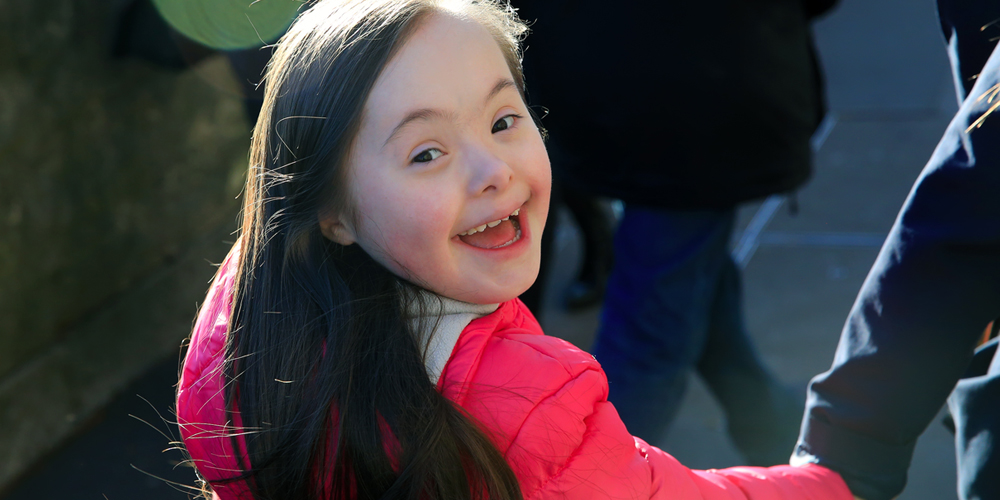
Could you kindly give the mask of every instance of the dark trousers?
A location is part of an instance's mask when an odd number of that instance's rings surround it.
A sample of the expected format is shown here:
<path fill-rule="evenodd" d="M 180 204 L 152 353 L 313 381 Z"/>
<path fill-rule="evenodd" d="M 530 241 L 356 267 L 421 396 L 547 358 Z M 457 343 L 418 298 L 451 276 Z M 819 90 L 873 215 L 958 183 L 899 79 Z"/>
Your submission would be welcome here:
<path fill-rule="evenodd" d="M 685 212 L 627 206 L 614 240 L 615 263 L 609 280 L 601 324 L 593 353 L 608 375 L 611 400 L 631 433 L 655 443 L 676 415 L 684 393 L 688 375 L 697 369 L 725 410 L 732 439 L 751 463 L 765 465 L 786 463 L 792 449 L 801 415 L 801 401 L 777 383 L 760 362 L 743 325 L 740 273 L 727 248 L 734 221 L 734 210 Z"/>

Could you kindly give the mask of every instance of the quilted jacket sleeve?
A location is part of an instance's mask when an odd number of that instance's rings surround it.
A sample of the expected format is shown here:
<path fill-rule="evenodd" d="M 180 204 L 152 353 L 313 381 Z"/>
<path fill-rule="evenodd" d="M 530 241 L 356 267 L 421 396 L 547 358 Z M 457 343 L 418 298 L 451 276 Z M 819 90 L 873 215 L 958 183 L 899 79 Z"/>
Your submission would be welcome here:
<path fill-rule="evenodd" d="M 799 499 L 822 500 L 851 500 L 851 494 L 837 473 L 817 466 L 797 467 L 783 466 L 767 468 L 741 467 L 719 470 L 699 471 L 688 469 L 668 454 L 629 434 L 613 406 L 606 399 L 606 380 L 599 368 L 581 372 L 535 408 L 528 417 L 508 455 L 509 461 L 520 463 L 522 468 L 529 463 L 546 463 L 537 456 L 519 456 L 521 452 L 537 452 L 545 438 L 546 426 L 537 421 L 563 421 L 574 414 L 584 415 L 576 429 L 571 429 L 580 437 L 573 440 L 575 447 L 560 464 L 549 464 L 550 474 L 539 476 L 535 470 L 532 477 L 545 477 L 532 492 L 525 488 L 525 499 L 557 498 L 623 498 L 733 500 L 786 500 Z"/>
<path fill-rule="evenodd" d="M 635 438 L 637 450 L 648 462 L 652 473 L 650 498 L 735 499 L 799 499 L 820 500 L 833 499 L 853 500 L 852 495 L 839 475 L 828 469 L 813 465 L 795 467 L 786 465 L 766 468 L 758 467 L 736 467 L 718 470 L 692 470 L 683 466 L 673 457 L 659 449 L 649 445 L 640 439 Z"/>
<path fill-rule="evenodd" d="M 525 499 L 578 499 L 611 498 L 615 499 L 730 500 L 851 500 L 852 496 L 839 475 L 820 466 L 758 468 L 748 467 L 703 471 L 689 470 L 668 454 L 630 435 L 612 404 L 607 401 L 607 379 L 598 363 L 588 354 L 560 340 L 540 335 L 508 335 L 493 339 L 477 360 L 475 387 L 461 397 L 462 404 L 488 428 L 497 430 L 496 441 L 518 477 Z"/>
<path fill-rule="evenodd" d="M 199 312 L 191 337 L 177 391 L 176 412 L 179 429 L 185 447 L 199 473 L 213 487 L 213 500 L 249 500 L 251 495 L 242 481 L 226 482 L 241 472 L 232 444 L 231 436 L 241 428 L 238 413 L 234 415 L 234 421 L 227 420 L 224 379 L 221 373 L 225 350 L 225 344 L 231 301 L 230 296 L 235 276 L 239 248 L 235 246 L 221 266 Z"/>

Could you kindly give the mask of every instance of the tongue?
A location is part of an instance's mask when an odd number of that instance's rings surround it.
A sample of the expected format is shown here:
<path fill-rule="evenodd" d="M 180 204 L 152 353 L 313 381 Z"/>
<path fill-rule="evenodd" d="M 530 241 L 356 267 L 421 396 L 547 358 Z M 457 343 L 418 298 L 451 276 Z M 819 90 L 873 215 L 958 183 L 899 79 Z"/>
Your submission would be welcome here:
<path fill-rule="evenodd" d="M 492 228 L 487 227 L 484 231 L 470 235 L 458 236 L 462 241 L 472 246 L 488 249 L 501 246 L 515 238 L 516 234 L 516 228 L 511 220 L 507 220 Z"/>

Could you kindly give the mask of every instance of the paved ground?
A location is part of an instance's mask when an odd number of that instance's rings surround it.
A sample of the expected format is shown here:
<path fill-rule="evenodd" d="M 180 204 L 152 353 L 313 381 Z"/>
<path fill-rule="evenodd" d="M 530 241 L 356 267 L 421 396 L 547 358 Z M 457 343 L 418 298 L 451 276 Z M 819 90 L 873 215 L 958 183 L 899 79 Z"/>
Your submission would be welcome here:
<path fill-rule="evenodd" d="M 912 182 L 925 163 L 956 106 L 932 0 L 844 0 L 838 11 L 816 25 L 817 41 L 827 73 L 832 120 L 818 150 L 816 178 L 798 194 L 799 215 L 790 217 L 785 201 L 777 198 L 743 208 L 734 249 L 744 262 L 747 321 L 761 354 L 782 380 L 803 390 L 811 377 L 829 366 L 844 318 Z M 162 452 L 172 439 L 158 433 L 172 429 L 153 410 L 158 409 L 168 421 L 177 360 L 168 358 L 97 417 L 89 429 L 49 458 L 5 496 L 5 500 L 44 499 L 183 499 L 187 495 L 136 469 L 189 485 L 194 480 L 190 470 L 174 467 L 181 457 L 177 451 Z M 691 467 L 706 468 L 738 465 L 741 461 L 724 434 L 724 418 L 700 382 L 694 379 L 674 428 L 657 443 Z M 936 500 L 955 498 L 954 454 L 950 435 L 935 422 L 920 440 L 903 500 Z M 599 311 L 568 314 L 560 309 L 558 296 L 578 260 L 578 233 L 564 217 L 564 227 L 557 233 L 563 255 L 551 292 L 545 329 L 585 347 L 591 343 Z"/>

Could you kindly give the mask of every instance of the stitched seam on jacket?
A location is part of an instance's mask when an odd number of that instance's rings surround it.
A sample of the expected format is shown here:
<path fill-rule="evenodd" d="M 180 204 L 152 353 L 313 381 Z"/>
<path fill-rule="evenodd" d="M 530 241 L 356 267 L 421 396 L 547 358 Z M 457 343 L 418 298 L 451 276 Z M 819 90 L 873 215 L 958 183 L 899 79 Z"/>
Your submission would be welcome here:
<path fill-rule="evenodd" d="M 509 338 L 508 336 L 495 336 L 500 340 L 511 342 L 522 345 L 546 357 L 555 361 L 557 365 L 561 367 L 571 379 L 576 377 L 573 372 L 562 359 L 551 354 L 528 342 L 522 340 Z M 506 329 L 506 333 L 515 334 L 520 334 L 529 335 L 533 338 L 539 336 L 531 333 L 528 329 L 521 328 L 513 329 Z M 590 361 L 584 360 L 587 367 L 579 373 L 582 373 L 595 368 Z M 554 338 L 543 335 L 540 337 Z M 523 330 L 523 333 L 516 331 L 517 330 Z"/>

